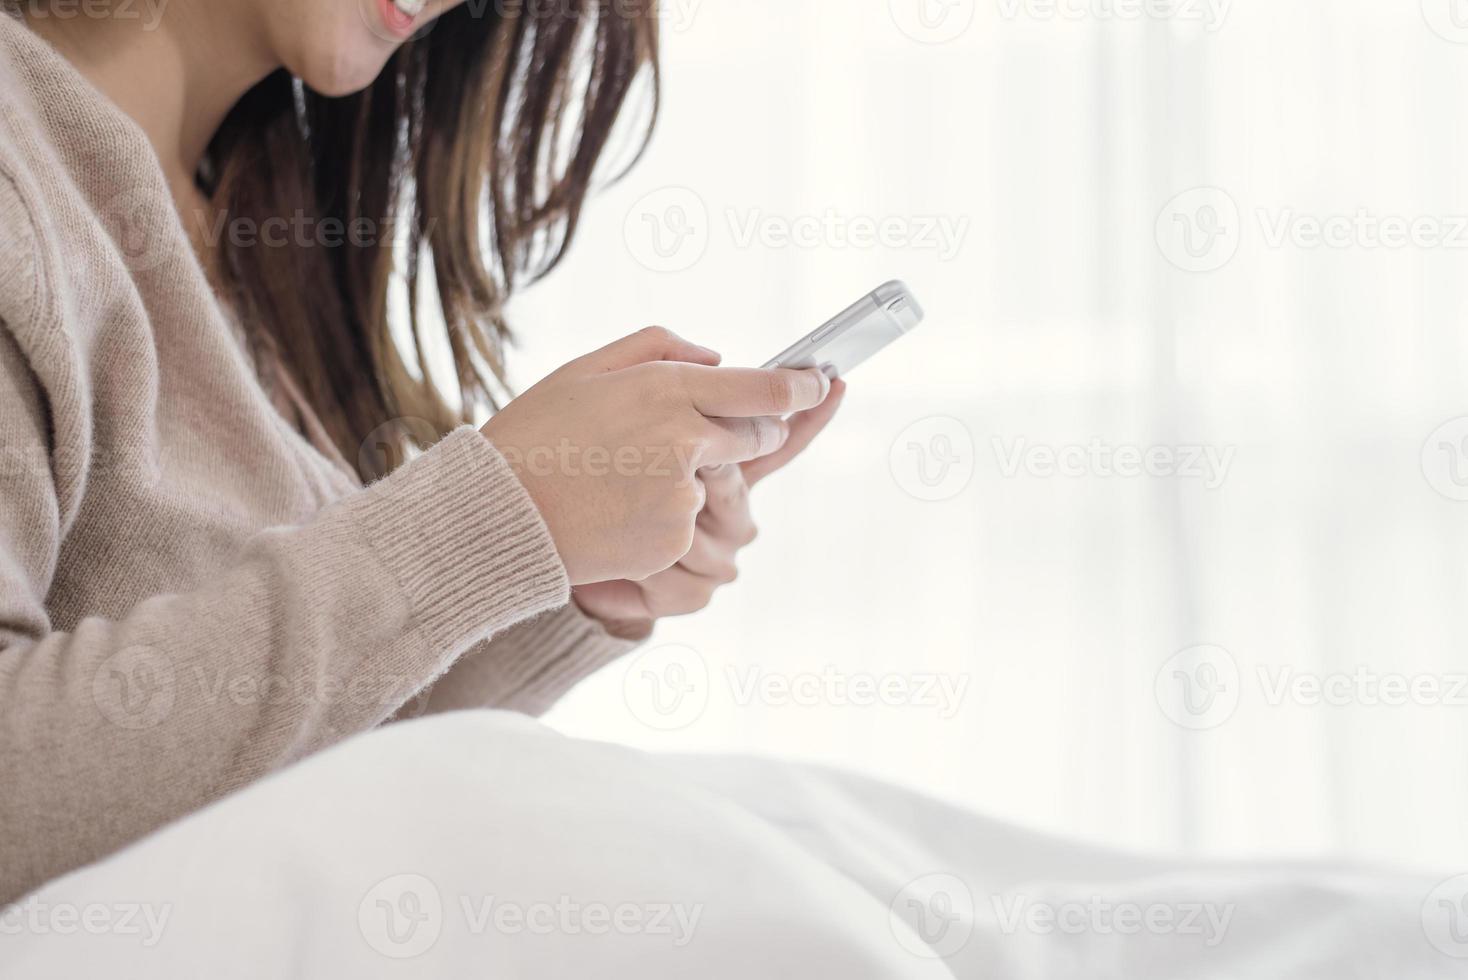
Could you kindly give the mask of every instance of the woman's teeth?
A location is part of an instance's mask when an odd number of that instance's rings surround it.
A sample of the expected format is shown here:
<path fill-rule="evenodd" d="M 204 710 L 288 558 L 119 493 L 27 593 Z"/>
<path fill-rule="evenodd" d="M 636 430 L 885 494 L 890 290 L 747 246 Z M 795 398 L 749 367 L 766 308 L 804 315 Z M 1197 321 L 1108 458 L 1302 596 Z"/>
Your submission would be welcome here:
<path fill-rule="evenodd" d="M 392 0 L 395 7 L 402 13 L 410 18 L 415 17 L 420 14 L 426 5 L 427 0 Z"/>

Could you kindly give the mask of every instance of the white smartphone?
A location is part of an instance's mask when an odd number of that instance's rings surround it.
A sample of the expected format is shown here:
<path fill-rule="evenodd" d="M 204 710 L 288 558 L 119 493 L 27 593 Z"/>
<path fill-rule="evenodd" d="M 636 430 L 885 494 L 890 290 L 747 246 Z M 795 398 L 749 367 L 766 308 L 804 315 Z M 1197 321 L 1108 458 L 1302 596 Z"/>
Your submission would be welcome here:
<path fill-rule="evenodd" d="M 836 376 L 843 376 L 919 324 L 924 316 L 923 310 L 905 284 L 894 280 L 879 287 L 767 363 L 763 368 L 820 369 Z"/>

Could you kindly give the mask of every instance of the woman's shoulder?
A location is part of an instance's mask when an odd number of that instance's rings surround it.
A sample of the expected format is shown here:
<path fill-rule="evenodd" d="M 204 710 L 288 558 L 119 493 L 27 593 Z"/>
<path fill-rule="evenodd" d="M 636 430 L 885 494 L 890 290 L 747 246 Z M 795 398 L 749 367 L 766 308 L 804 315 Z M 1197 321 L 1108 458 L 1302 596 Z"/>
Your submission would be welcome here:
<path fill-rule="evenodd" d="M 13 332 L 22 333 L 38 313 L 49 272 L 42 231 L 46 206 L 41 174 L 59 174 L 60 164 L 38 100 L 43 80 L 36 75 L 34 46 L 41 43 L 12 13 L 0 14 L 0 88 L 7 94 L 0 102 L 0 254 L 5 255 L 0 267 L 0 320 Z"/>
<path fill-rule="evenodd" d="M 136 233 L 137 214 L 168 210 L 156 201 L 168 202 L 167 189 L 151 147 L 142 131 L 55 50 L 16 18 L 0 16 L 0 135 L 0 253 L 6 257 L 0 272 L 0 318 L 14 334 L 37 332 L 53 335 L 59 330 L 87 330 L 89 320 L 101 320 L 107 304 L 84 302 L 100 286 L 110 282 L 122 289 L 135 271 L 126 244 Z M 65 308 L 67 317 L 49 315 Z"/>

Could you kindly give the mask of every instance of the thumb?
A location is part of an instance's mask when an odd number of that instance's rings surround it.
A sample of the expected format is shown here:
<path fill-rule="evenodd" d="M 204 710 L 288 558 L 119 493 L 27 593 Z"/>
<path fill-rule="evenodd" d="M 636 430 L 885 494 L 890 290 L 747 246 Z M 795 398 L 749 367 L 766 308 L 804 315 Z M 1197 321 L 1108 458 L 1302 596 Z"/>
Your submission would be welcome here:
<path fill-rule="evenodd" d="M 710 349 L 691 343 L 664 327 L 648 327 L 612 343 L 577 360 L 573 364 L 587 371 L 603 373 L 621 370 L 638 364 L 657 361 L 677 361 L 716 367 L 721 362 L 721 355 Z"/>

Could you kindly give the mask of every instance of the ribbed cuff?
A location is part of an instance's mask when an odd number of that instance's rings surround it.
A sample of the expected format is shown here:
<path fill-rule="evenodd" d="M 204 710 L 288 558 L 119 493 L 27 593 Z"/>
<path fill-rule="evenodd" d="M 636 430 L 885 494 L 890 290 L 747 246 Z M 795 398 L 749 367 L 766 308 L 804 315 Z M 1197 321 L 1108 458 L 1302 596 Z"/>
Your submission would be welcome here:
<path fill-rule="evenodd" d="M 573 604 L 519 624 L 461 658 L 433 684 L 428 701 L 415 707 L 412 716 L 425 711 L 434 713 L 483 708 L 502 708 L 540 716 L 581 679 L 636 648 L 640 642 L 621 639 L 608 634 L 599 622 L 586 616 Z"/>
<path fill-rule="evenodd" d="M 525 624 L 511 636 L 499 638 L 490 648 L 507 685 L 503 707 L 537 716 L 548 710 L 569 690 L 586 677 L 637 648 L 643 642 L 618 638 L 609 634 L 599 620 L 586 616 L 573 601 L 563 609 Z"/>
<path fill-rule="evenodd" d="M 452 432 L 426 453 L 366 490 L 350 503 L 353 516 L 381 561 L 399 580 L 433 648 L 450 658 L 520 621 L 567 603 L 570 584 L 546 525 L 529 496 L 501 454 L 478 431 L 467 427 Z"/>

